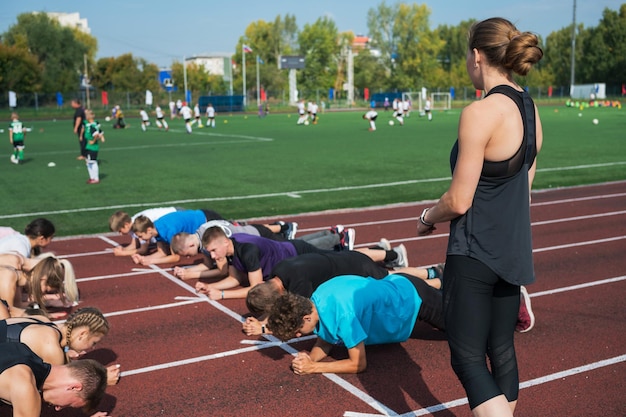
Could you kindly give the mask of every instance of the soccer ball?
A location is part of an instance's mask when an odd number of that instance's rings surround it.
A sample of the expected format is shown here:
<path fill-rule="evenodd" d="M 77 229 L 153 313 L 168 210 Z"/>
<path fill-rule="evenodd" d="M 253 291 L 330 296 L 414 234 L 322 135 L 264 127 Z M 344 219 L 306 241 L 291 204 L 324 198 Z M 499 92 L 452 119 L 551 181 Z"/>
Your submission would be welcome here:
<path fill-rule="evenodd" d="M 392 126 L 394 125 L 394 121 L 393 120 L 389 120 L 389 125 Z"/>
<path fill-rule="evenodd" d="M 306 120 L 303 122 L 305 123 L 303 124 L 308 126 L 309 125 L 309 121 L 307 120 Z"/>
<path fill-rule="evenodd" d="M 111 117 L 107 116 L 105 117 L 105 121 L 109 122 L 111 119 Z"/>
<path fill-rule="evenodd" d="M 600 122 L 599 121 L 598 119 L 593 119 L 593 121 L 592 121 L 594 125 L 596 125 Z"/>

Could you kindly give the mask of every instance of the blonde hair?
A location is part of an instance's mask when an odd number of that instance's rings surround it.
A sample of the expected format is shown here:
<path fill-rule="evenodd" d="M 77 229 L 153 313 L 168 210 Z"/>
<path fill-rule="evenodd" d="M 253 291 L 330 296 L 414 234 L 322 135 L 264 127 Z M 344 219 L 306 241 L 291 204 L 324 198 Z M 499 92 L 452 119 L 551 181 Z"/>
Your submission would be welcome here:
<path fill-rule="evenodd" d="M 179 232 L 172 237 L 170 244 L 170 249 L 172 253 L 176 254 L 180 254 L 190 242 L 192 235 L 186 232 Z"/>
<path fill-rule="evenodd" d="M 542 59 L 543 52 L 539 45 L 538 37 L 530 32 L 521 32 L 509 21 L 503 18 L 496 17 L 477 22 L 469 29 L 469 50 L 478 49 L 492 66 L 503 68 L 507 71 L 512 71 L 524 77 L 530 71 L 531 67 Z"/>
<path fill-rule="evenodd" d="M 154 224 L 147 216 L 141 215 L 140 214 L 133 222 L 132 227 L 132 231 L 135 233 L 146 233 L 148 228 L 154 228 Z"/>
<path fill-rule="evenodd" d="M 65 322 L 66 336 L 66 346 L 71 349 L 70 342 L 70 337 L 73 329 L 86 326 L 91 334 L 99 334 L 106 336 L 110 329 L 109 323 L 100 310 L 94 307 L 85 307 L 77 310 L 70 315 Z"/>
<path fill-rule="evenodd" d="M 41 259 L 29 273 L 27 288 L 29 294 L 33 301 L 43 308 L 45 304 L 41 287 L 41 280 L 44 276 L 46 280 L 46 285 L 50 287 L 68 301 L 72 303 L 78 302 L 79 294 L 74 271 L 72 264 L 67 259 L 58 259 L 48 252 L 37 257 Z"/>
<path fill-rule="evenodd" d="M 114 232 L 118 232 L 128 223 L 132 223 L 132 219 L 128 213 L 124 211 L 117 211 L 112 215 L 110 216 L 109 221 L 109 226 L 110 230 Z"/>

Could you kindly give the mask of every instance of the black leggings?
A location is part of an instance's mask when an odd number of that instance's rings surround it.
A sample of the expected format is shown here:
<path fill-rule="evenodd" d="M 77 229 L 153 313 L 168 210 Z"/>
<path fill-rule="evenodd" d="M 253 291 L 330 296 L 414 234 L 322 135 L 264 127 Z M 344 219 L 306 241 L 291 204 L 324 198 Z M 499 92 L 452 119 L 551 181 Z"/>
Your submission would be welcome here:
<path fill-rule="evenodd" d="M 519 378 L 514 343 L 514 333 L 520 302 L 520 287 L 506 282 L 480 261 L 464 256 L 448 255 L 444 275 L 444 301 L 443 306 L 452 367 L 465 389 L 471 410 L 486 401 L 503 394 L 509 402 L 517 401 L 519 389 Z M 491 373 L 485 359 L 486 355 L 490 358 Z"/>
<path fill-rule="evenodd" d="M 396 273 L 393 275 L 401 275 L 408 279 L 416 289 L 419 296 L 422 302 L 419 310 L 417 319 L 411 334 L 411 338 L 417 336 L 419 328 L 418 324 L 420 321 L 424 321 L 443 331 L 445 330 L 445 326 L 442 308 L 443 306 L 441 291 L 437 290 L 426 283 L 423 279 L 404 273 Z"/>

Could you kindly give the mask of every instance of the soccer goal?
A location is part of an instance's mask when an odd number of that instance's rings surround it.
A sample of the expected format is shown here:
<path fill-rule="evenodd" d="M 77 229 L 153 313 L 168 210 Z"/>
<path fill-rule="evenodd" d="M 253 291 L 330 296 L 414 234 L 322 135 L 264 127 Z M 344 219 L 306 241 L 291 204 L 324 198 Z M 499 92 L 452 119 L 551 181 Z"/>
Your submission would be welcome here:
<path fill-rule="evenodd" d="M 418 110 L 421 114 L 423 110 L 423 103 L 422 96 L 421 92 L 402 92 L 402 101 L 408 101 L 410 105 L 410 110 Z"/>
<path fill-rule="evenodd" d="M 451 92 L 432 92 L 431 95 L 431 110 L 451 110 Z"/>

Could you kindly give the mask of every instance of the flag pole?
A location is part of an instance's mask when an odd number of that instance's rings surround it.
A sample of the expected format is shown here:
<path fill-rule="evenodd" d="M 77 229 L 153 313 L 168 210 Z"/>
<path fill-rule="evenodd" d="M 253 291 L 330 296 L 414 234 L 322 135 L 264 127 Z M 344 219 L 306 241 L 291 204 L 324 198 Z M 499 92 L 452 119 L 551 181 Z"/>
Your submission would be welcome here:
<path fill-rule="evenodd" d="M 257 84 L 256 82 L 257 90 L 257 107 L 261 106 L 260 105 L 260 86 L 259 67 L 259 56 L 257 53 L 256 60 L 256 78 Z"/>
<path fill-rule="evenodd" d="M 245 47 L 246 46 L 242 45 L 242 62 L 243 82 L 243 102 L 244 110 L 245 112 L 246 102 L 246 54 Z"/>

